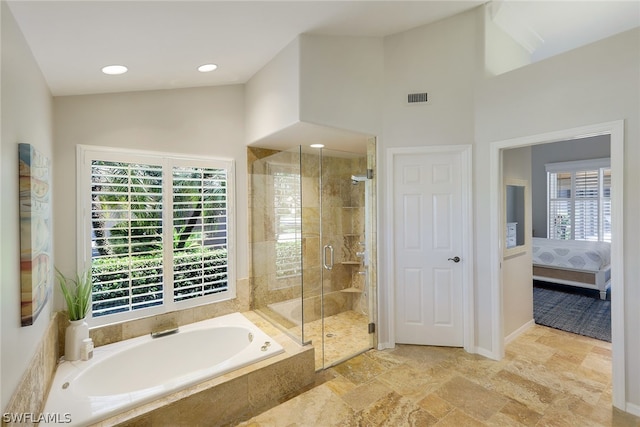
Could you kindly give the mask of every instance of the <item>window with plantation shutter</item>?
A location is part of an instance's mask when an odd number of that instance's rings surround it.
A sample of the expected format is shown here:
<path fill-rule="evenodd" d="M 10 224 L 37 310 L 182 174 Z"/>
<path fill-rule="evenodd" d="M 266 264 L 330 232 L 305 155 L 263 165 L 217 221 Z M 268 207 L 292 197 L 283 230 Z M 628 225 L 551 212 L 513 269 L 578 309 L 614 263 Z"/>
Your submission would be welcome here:
<path fill-rule="evenodd" d="M 178 301 L 220 292 L 227 291 L 227 271 L 228 267 L 227 246 L 227 171 L 223 169 L 188 167 L 173 167 L 173 225 L 174 229 L 173 268 L 174 300 Z"/>
<path fill-rule="evenodd" d="M 163 198 L 162 192 L 163 182 L 161 165 L 93 160 L 91 164 L 91 237 L 93 282 L 92 305 L 92 316 L 97 317 L 162 304 L 163 284 L 163 231 L 162 226 Z"/>
<path fill-rule="evenodd" d="M 546 164 L 548 183 L 548 238 L 570 240 L 611 241 L 611 172 L 609 159 L 596 159 L 592 160 Z"/>
<path fill-rule="evenodd" d="M 102 148 L 79 146 L 80 201 L 81 227 L 81 247 L 85 248 L 78 264 L 91 271 L 93 284 L 92 295 L 92 324 L 100 324 L 170 311 L 188 306 L 232 298 L 235 294 L 232 248 L 230 242 L 233 238 L 232 215 L 233 208 L 232 187 L 233 165 L 231 161 L 196 159 L 151 153 L 120 151 Z"/>
<path fill-rule="evenodd" d="M 275 232 L 276 278 L 283 278 L 301 275 L 302 269 L 301 234 L 301 208 L 300 173 L 295 167 L 288 165 L 269 164 L 270 174 L 273 178 L 273 193 L 275 225 Z"/>

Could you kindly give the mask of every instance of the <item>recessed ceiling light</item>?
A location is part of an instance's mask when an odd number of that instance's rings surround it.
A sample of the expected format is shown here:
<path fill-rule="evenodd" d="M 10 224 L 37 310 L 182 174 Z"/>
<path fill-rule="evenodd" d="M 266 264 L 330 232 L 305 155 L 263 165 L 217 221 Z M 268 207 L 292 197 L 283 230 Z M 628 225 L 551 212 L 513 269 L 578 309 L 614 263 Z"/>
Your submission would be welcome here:
<path fill-rule="evenodd" d="M 120 65 L 109 65 L 111 66 L 106 66 L 102 68 L 102 72 L 109 75 L 117 75 L 125 73 L 128 71 L 127 67 Z"/>
<path fill-rule="evenodd" d="M 310 147 L 313 148 L 324 148 L 324 144 L 319 144 L 319 143 L 317 144 L 311 144 Z"/>
<path fill-rule="evenodd" d="M 198 67 L 198 71 L 203 72 L 208 72 L 216 70 L 219 67 L 215 64 L 205 64 Z"/>

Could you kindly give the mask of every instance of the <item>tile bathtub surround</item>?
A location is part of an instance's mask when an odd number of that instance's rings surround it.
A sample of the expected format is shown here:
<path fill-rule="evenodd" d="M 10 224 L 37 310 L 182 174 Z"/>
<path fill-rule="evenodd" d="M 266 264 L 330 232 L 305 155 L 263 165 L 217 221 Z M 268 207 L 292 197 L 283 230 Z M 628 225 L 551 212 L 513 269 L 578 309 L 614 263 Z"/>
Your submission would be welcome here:
<path fill-rule="evenodd" d="M 100 427 L 115 426 L 137 427 L 152 426 L 205 426 L 234 425 L 249 418 L 253 415 L 267 410 L 277 405 L 292 395 L 297 395 L 315 381 L 315 375 L 313 357 L 314 351 L 311 346 L 301 347 L 254 312 L 242 313 L 285 348 L 284 353 L 177 392 L 95 424 Z"/>
<path fill-rule="evenodd" d="M 39 414 L 43 408 L 54 373 L 58 358 L 58 313 L 55 312 L 33 358 L 18 387 L 8 404 L 4 412 L 17 414 L 28 413 Z"/>
<path fill-rule="evenodd" d="M 477 426 L 595 426 L 640 427 L 640 419 L 611 408 L 611 347 L 609 343 L 541 326 L 535 325 L 507 346 L 505 359 L 494 361 L 453 348 L 400 345 L 394 349 L 381 351 L 372 350 L 324 372 L 322 384 L 239 425 L 255 427 L 291 425 L 354 426 Z"/>
<path fill-rule="evenodd" d="M 89 333 L 96 347 L 148 334 L 155 330 L 162 329 L 163 325 L 180 326 L 236 312 L 244 312 L 249 310 L 249 279 L 238 279 L 236 283 L 236 299 L 212 303 L 177 311 L 99 327 L 91 328 Z M 60 312 L 58 324 L 58 351 L 60 355 L 64 355 L 64 344 L 65 330 L 69 323 L 68 317 L 65 312 Z"/>

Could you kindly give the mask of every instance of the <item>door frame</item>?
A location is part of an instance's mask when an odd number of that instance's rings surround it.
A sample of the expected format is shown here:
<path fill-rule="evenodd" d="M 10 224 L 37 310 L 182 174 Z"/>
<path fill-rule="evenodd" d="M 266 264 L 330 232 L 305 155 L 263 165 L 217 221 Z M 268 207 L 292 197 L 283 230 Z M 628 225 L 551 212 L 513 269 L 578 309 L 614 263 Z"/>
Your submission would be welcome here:
<path fill-rule="evenodd" d="M 385 205 L 387 224 L 394 224 L 394 180 L 394 164 L 396 155 L 442 153 L 455 153 L 460 155 L 461 165 L 461 180 L 463 196 L 462 201 L 462 240 L 461 257 L 464 261 L 462 265 L 462 277 L 463 347 L 467 352 L 475 352 L 475 324 L 473 275 L 474 261 L 473 241 L 474 237 L 472 206 L 473 201 L 472 170 L 472 145 L 448 145 L 388 148 L 386 152 L 386 192 L 387 196 Z M 396 345 L 395 322 L 396 307 L 395 294 L 395 246 L 394 242 L 395 230 L 391 227 L 385 227 L 386 241 L 389 246 L 387 259 L 385 260 L 386 270 L 387 293 L 386 298 L 389 304 L 389 340 L 387 344 L 391 347 Z"/>
<path fill-rule="evenodd" d="M 504 322 L 502 307 L 502 295 L 503 287 L 500 262 L 502 257 L 502 175 L 503 169 L 502 150 L 576 139 L 606 134 L 610 135 L 612 179 L 612 187 L 616 193 L 612 200 L 612 234 L 616 236 L 611 245 L 611 266 L 612 286 L 616 287 L 612 295 L 612 376 L 613 406 L 626 411 L 625 357 L 624 288 L 624 217 L 623 213 L 624 177 L 624 120 L 620 120 L 504 140 L 492 142 L 490 149 L 490 180 L 491 238 L 490 242 L 491 260 L 492 340 L 494 344 L 492 358 L 503 359 L 505 351 Z"/>

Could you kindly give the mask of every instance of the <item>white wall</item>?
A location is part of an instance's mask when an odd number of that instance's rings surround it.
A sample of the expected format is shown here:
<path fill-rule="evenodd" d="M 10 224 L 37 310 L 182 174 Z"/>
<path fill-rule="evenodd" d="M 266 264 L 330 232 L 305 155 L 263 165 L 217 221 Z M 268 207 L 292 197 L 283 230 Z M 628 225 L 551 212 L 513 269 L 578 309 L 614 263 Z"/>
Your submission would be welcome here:
<path fill-rule="evenodd" d="M 300 121 L 312 123 L 374 135 L 380 134 L 382 129 L 381 107 L 383 86 L 383 38 L 371 37 L 323 36 L 301 35 L 300 40 Z"/>
<path fill-rule="evenodd" d="M 385 38 L 384 43 L 384 128 L 383 133 L 384 147 L 454 144 L 468 144 L 473 142 L 473 89 L 479 57 L 478 52 L 478 37 L 476 31 L 476 11 L 471 11 L 419 28 Z M 407 93 L 428 91 L 429 101 L 426 105 L 407 105 Z"/>
<path fill-rule="evenodd" d="M 58 97 L 54 98 L 55 116 L 55 198 L 54 213 L 56 217 L 55 235 L 65 237 L 56 239 L 55 250 L 59 267 L 62 271 L 75 271 L 76 261 L 76 145 L 80 144 L 198 155 L 231 159 L 235 160 L 236 176 L 236 209 L 237 279 L 248 278 L 248 201 L 246 147 L 244 143 L 244 87 L 240 85 L 80 96 Z"/>
<path fill-rule="evenodd" d="M 532 62 L 530 53 L 519 44 L 501 28 L 493 22 L 490 16 L 490 10 L 492 6 L 498 8 L 500 7 L 501 3 L 491 3 L 485 8 L 486 14 L 484 36 L 484 53 L 485 75 L 489 77 L 501 74 L 529 64 Z"/>
<path fill-rule="evenodd" d="M 635 29 L 604 40 L 484 81 L 477 88 L 475 100 L 475 138 L 476 224 L 490 224 L 489 179 L 485 166 L 489 164 L 491 142 L 623 119 L 625 120 L 624 225 L 625 234 L 624 251 L 625 314 L 626 336 L 625 342 L 627 402 L 640 410 L 640 338 L 637 332 L 640 328 L 640 311 L 637 306 L 640 296 L 640 266 L 637 261 L 640 257 L 640 224 L 637 220 L 637 213 L 640 209 L 640 106 L 640 29 Z M 479 270 L 476 279 L 478 295 L 489 294 L 491 280 L 489 270 Z M 478 327 L 491 329 L 491 324 L 484 303 L 478 316 Z M 477 226 L 476 241 L 487 241 L 492 238 L 487 227 Z M 490 265 L 490 255 L 485 251 L 476 251 L 477 265 Z M 491 344 L 483 341 L 483 347 Z"/>
<path fill-rule="evenodd" d="M 478 54 L 477 11 L 473 10 L 439 22 L 385 38 L 384 43 L 384 92 L 383 131 L 378 146 L 378 177 L 385 177 L 386 152 L 388 148 L 431 145 L 472 144 L 474 139 L 474 114 L 473 91 L 477 70 L 481 68 L 480 58 Z M 384 329 L 390 318 L 388 295 L 393 284 L 385 279 L 388 273 L 386 266 L 387 260 L 392 259 L 392 242 L 386 241 L 384 228 L 379 235 L 380 266 L 379 301 L 380 322 L 379 341 L 383 345 L 388 342 L 390 331 Z M 379 224 L 388 224 L 385 209 L 393 200 L 381 184 L 379 202 L 380 209 Z M 419 91 L 428 91 L 429 101 L 427 105 L 406 105 L 407 94 Z"/>
<path fill-rule="evenodd" d="M 610 135 L 601 135 L 580 139 L 539 145 L 532 147 L 532 162 L 531 166 L 532 174 L 532 210 L 533 232 L 535 237 L 547 238 L 547 178 L 545 166 L 546 163 L 602 158 L 610 157 Z"/>
<path fill-rule="evenodd" d="M 246 142 L 249 144 L 290 126 L 298 122 L 300 113 L 300 38 L 296 38 L 280 52 L 248 81 L 246 85 Z"/>
<path fill-rule="evenodd" d="M 0 247 L 1 278 L 0 285 L 0 333 L 1 337 L 0 394 L 0 407 L 5 408 L 32 358 L 50 321 L 52 310 L 51 301 L 47 304 L 33 325 L 21 328 L 20 314 L 19 227 L 18 192 L 18 142 L 29 143 L 51 159 L 53 151 L 52 126 L 52 99 L 45 81 L 5 1 L 1 5 L 1 120 L 1 181 L 2 201 L 0 215 L 1 242 Z"/>
<path fill-rule="evenodd" d="M 524 232 L 529 240 L 525 240 L 525 246 L 517 254 L 503 257 L 502 265 L 503 295 L 503 329 L 505 337 L 509 337 L 518 331 L 533 319 L 532 267 L 531 239 L 531 194 L 529 185 L 529 191 L 525 193 L 525 206 L 524 219 Z M 515 179 L 531 183 L 531 147 L 522 147 L 522 148 L 503 150 L 503 178 L 506 185 L 509 179 Z"/>

